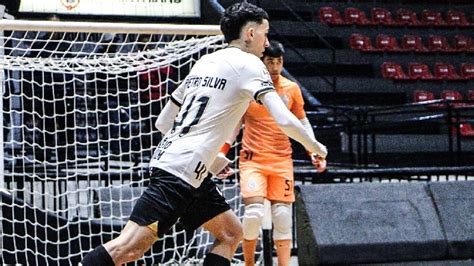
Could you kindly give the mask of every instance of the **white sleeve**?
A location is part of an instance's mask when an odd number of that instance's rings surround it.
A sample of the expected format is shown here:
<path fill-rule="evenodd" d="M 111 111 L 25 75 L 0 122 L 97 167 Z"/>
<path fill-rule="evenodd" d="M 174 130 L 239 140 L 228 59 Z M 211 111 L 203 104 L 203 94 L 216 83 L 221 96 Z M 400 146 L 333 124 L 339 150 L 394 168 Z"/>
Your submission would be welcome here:
<path fill-rule="evenodd" d="M 230 161 L 223 153 L 218 153 L 215 160 L 214 160 L 209 169 L 210 172 L 216 176 L 230 163 L 231 163 L 231 159 Z"/>
<path fill-rule="evenodd" d="M 239 133 L 242 126 L 242 118 L 234 129 L 231 135 L 230 136 L 226 141 L 226 143 L 230 144 L 231 146 L 234 143 Z"/>
<path fill-rule="evenodd" d="M 189 80 L 189 79 L 193 77 L 188 75 L 182 82 L 172 93 L 170 97 L 171 102 L 172 100 L 179 108 L 183 104 L 185 88 L 188 86 Z"/>
<path fill-rule="evenodd" d="M 163 134 L 167 133 L 172 127 L 175 119 L 180 109 L 180 108 L 176 103 L 175 101 L 171 100 L 170 99 L 160 113 L 155 123 L 155 127 Z"/>
<path fill-rule="evenodd" d="M 167 133 L 171 129 L 173 125 L 174 120 L 179 111 L 184 99 L 184 91 L 186 87 L 187 83 L 187 77 L 172 93 L 169 100 L 165 106 L 160 113 L 155 123 L 155 127 L 163 134 Z"/>
<path fill-rule="evenodd" d="M 300 121 L 309 135 L 314 139 L 316 139 L 312 126 L 307 117 L 306 117 L 302 119 L 300 119 Z"/>
<path fill-rule="evenodd" d="M 264 106 L 265 106 L 281 129 L 290 137 L 301 143 L 306 149 L 310 151 L 319 155 L 324 158 L 327 156 L 327 148 L 322 144 L 315 139 L 314 136 L 315 135 L 311 136 L 300 121 L 290 112 L 276 92 L 270 91 L 260 96 L 260 99 Z"/>

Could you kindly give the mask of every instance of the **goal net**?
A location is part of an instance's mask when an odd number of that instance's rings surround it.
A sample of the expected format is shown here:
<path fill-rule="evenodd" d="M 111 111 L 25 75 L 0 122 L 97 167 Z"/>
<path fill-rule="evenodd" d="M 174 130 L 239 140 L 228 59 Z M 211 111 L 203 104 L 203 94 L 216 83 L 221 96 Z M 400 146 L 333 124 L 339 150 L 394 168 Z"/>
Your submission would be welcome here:
<path fill-rule="evenodd" d="M 2 206 L 0 215 L 1 251 L 0 263 L 39 265 L 76 265 L 89 250 L 117 236 L 125 224 L 135 202 L 148 182 L 148 161 L 162 136 L 154 128 L 154 121 L 172 92 L 184 78 L 199 57 L 226 46 L 217 26 L 153 24 L 95 23 L 3 20 L 0 25 L 0 82 L 2 94 L 0 128 L 0 185 Z M 159 240 L 137 264 L 175 263 L 179 264 L 201 262 L 213 241 L 209 233 L 201 229 L 186 233 L 178 223 L 164 238 Z M 243 216 L 236 177 L 219 183 L 226 197 L 238 216 Z M 242 260 L 242 253 L 238 251 L 234 261 Z M 262 259 L 260 247 L 256 258 Z"/>

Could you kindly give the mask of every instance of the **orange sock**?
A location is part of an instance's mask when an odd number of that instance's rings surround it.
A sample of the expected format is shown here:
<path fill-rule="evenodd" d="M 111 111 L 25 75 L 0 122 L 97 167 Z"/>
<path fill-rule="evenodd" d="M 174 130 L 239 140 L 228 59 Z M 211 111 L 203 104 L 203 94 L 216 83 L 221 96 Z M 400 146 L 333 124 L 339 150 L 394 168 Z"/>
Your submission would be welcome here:
<path fill-rule="evenodd" d="M 257 239 L 252 240 L 248 240 L 244 239 L 242 245 L 245 263 L 246 266 L 251 266 L 255 265 L 255 254 L 257 242 Z"/>
<path fill-rule="evenodd" d="M 290 259 L 291 255 L 291 240 L 289 239 L 287 240 L 274 240 L 276 248 L 278 260 L 278 265 L 281 266 L 288 266 L 289 264 Z"/>

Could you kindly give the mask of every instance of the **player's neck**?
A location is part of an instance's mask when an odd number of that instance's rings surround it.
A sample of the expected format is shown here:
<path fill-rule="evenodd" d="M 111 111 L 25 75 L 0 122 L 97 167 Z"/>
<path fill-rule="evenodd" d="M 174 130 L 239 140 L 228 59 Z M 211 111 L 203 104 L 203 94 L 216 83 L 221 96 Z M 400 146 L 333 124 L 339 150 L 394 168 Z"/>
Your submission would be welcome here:
<path fill-rule="evenodd" d="M 237 48 L 245 52 L 249 52 L 247 50 L 247 47 L 244 41 L 240 42 L 237 40 L 235 40 L 231 42 L 228 46 L 228 48 Z"/>
<path fill-rule="evenodd" d="M 280 75 L 271 75 L 271 78 L 273 83 L 277 83 L 279 81 L 280 77 Z"/>

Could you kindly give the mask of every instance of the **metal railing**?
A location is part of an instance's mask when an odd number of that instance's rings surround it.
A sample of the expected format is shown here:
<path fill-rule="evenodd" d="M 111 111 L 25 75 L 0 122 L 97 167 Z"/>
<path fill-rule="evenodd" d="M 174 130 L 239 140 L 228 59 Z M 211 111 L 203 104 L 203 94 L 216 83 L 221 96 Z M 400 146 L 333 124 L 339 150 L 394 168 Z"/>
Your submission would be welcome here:
<path fill-rule="evenodd" d="M 315 131 L 321 136 L 338 134 L 346 134 L 346 151 L 334 151 L 330 157 L 328 170 L 322 174 L 317 173 L 307 160 L 296 160 L 295 174 L 299 177 L 300 181 L 323 182 L 354 182 L 377 181 L 381 182 L 424 181 L 449 181 L 474 179 L 474 167 L 472 163 L 474 159 L 473 137 L 463 135 L 460 125 L 474 124 L 474 101 L 457 101 L 435 100 L 425 102 L 379 107 L 372 106 L 362 107 L 324 106 L 330 112 L 314 113 L 309 113 L 310 116 L 317 115 L 319 121 L 332 121 L 326 125 L 315 126 Z M 419 147 L 412 147 L 414 150 L 405 150 L 399 151 L 398 158 L 410 158 L 411 165 L 407 166 L 400 162 L 392 161 L 389 165 L 379 161 L 378 155 L 382 153 L 384 143 L 378 143 L 378 138 L 383 135 L 391 136 L 396 135 L 402 139 L 413 135 L 420 138 Z M 444 145 L 436 145 L 436 151 L 430 147 L 425 149 L 421 140 L 427 136 L 434 136 L 438 139 L 443 140 Z M 417 164 L 416 157 L 421 159 L 422 155 L 417 154 L 417 149 L 422 149 L 429 162 L 433 158 L 432 165 Z M 343 153 L 350 157 L 349 162 L 338 161 L 338 156 Z M 438 162 L 443 161 L 442 166 L 436 163 L 435 157 L 439 157 Z M 388 152 L 396 154 L 397 150 Z M 392 160 L 396 160 L 395 155 Z"/>

